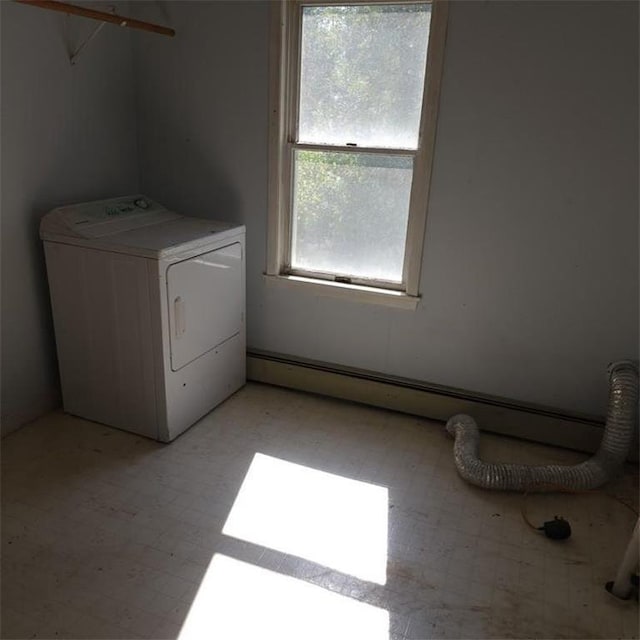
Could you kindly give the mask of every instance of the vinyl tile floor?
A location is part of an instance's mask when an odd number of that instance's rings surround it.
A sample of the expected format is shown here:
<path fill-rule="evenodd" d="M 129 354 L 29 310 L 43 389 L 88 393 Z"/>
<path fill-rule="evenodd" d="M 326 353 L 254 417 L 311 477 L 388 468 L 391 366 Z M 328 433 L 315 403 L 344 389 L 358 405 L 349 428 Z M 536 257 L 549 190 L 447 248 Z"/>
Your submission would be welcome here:
<path fill-rule="evenodd" d="M 570 520 L 574 535 L 567 541 L 555 543 L 523 524 L 521 494 L 485 491 L 466 484 L 457 474 L 452 457 L 452 441 L 438 422 L 254 383 L 246 386 L 168 446 L 56 411 L 22 428 L 2 441 L 2 571 L 1 634 L 3 638 L 158 638 L 407 640 L 425 638 L 638 638 L 638 603 L 618 601 L 603 588 L 613 578 L 633 528 L 635 514 L 612 496 L 637 505 L 638 467 L 631 466 L 602 493 L 530 495 L 525 503 L 529 518 L 537 524 L 558 514 Z M 489 461 L 574 464 L 586 457 L 580 453 L 484 434 L 480 454 Z"/>

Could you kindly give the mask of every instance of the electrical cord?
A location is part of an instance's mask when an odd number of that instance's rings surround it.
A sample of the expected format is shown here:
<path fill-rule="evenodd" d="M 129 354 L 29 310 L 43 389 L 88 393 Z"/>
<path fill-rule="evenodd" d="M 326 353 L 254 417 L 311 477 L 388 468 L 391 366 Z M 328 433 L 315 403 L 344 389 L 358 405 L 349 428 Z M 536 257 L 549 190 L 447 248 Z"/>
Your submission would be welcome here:
<path fill-rule="evenodd" d="M 529 493 L 525 492 L 522 499 L 520 512 L 522 517 L 524 521 L 528 526 L 534 530 L 539 530 L 539 528 L 532 523 L 527 516 L 526 511 L 526 499 Z"/>
<path fill-rule="evenodd" d="M 571 534 L 571 527 L 568 521 L 561 517 L 554 516 L 554 519 L 544 522 L 542 526 L 538 527 L 531 522 L 527 516 L 526 511 L 526 499 L 527 495 L 526 491 L 523 495 L 523 500 L 521 504 L 521 515 L 526 524 L 534 530 L 543 532 L 548 538 L 555 540 L 563 540 L 569 538 Z"/>
<path fill-rule="evenodd" d="M 534 530 L 543 532 L 548 537 L 555 540 L 561 540 L 569 538 L 571 534 L 571 528 L 569 522 L 562 517 L 554 516 L 553 520 L 544 522 L 542 526 L 537 526 L 531 522 L 526 513 L 526 500 L 529 492 L 524 492 L 522 499 L 520 512 L 525 523 Z M 618 502 L 638 516 L 638 511 L 631 505 L 618 496 L 601 490 L 575 490 L 559 485 L 545 483 L 536 486 L 551 492 L 574 494 L 602 494 Z"/>

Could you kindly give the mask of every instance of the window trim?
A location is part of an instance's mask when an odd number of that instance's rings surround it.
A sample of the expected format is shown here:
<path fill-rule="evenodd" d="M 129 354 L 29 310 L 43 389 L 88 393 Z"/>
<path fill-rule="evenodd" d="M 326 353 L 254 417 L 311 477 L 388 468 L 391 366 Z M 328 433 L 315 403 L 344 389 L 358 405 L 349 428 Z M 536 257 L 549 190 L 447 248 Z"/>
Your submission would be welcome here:
<path fill-rule="evenodd" d="M 290 248 L 290 217 L 292 165 L 293 149 L 298 148 L 320 148 L 332 151 L 355 151 L 351 146 L 297 143 L 297 110 L 299 102 L 301 7 L 305 5 L 356 4 L 405 4 L 423 0 L 313 0 L 276 0 L 271 2 L 271 32 L 269 58 L 269 142 L 267 256 L 266 275 L 279 277 L 302 286 L 319 285 L 335 285 L 334 280 L 287 270 Z M 432 11 L 417 149 L 388 149 L 384 153 L 414 156 L 414 177 L 423 175 L 423 179 L 413 181 L 410 198 L 402 282 L 398 287 L 393 284 L 354 279 L 353 290 L 359 292 L 358 299 L 364 299 L 368 287 L 373 291 L 372 301 L 379 301 L 385 290 L 395 298 L 400 292 L 404 297 L 419 298 L 420 277 L 433 159 L 449 0 L 431 0 Z M 380 152 L 379 148 L 369 149 L 358 146 L 357 153 Z M 327 294 L 340 288 L 340 296 L 344 295 L 345 287 L 328 287 Z"/>

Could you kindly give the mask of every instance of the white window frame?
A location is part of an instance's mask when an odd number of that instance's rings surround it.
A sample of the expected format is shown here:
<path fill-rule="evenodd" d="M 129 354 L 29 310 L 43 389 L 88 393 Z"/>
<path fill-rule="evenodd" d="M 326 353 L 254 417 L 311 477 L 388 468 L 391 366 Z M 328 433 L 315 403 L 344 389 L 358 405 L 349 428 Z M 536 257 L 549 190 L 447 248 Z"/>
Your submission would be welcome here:
<path fill-rule="evenodd" d="M 352 4 L 410 4 L 424 0 L 285 0 L 276 0 L 271 3 L 270 81 L 269 110 L 269 181 L 266 277 L 269 282 L 310 289 L 317 293 L 416 309 L 419 298 L 419 285 L 433 158 L 448 9 L 448 0 L 431 0 L 432 10 L 418 144 L 416 149 L 385 149 L 297 143 L 297 122 L 298 118 L 302 7 Z M 334 275 L 290 270 L 292 198 L 292 160 L 294 149 L 306 149 L 413 156 L 414 166 L 409 208 L 402 281 L 399 285 L 378 281 L 352 278 L 351 282 L 335 281 Z"/>

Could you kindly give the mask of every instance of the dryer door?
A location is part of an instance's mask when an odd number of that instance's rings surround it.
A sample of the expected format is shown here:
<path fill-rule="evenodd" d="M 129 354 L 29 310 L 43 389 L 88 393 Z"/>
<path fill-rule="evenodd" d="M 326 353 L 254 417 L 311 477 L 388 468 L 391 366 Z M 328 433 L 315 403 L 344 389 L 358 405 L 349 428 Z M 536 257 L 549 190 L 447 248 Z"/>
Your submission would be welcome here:
<path fill-rule="evenodd" d="M 243 260 L 241 243 L 235 243 L 169 266 L 167 273 L 167 282 L 170 334 L 171 365 L 173 372 L 178 370 L 240 332 L 243 319 Z"/>

